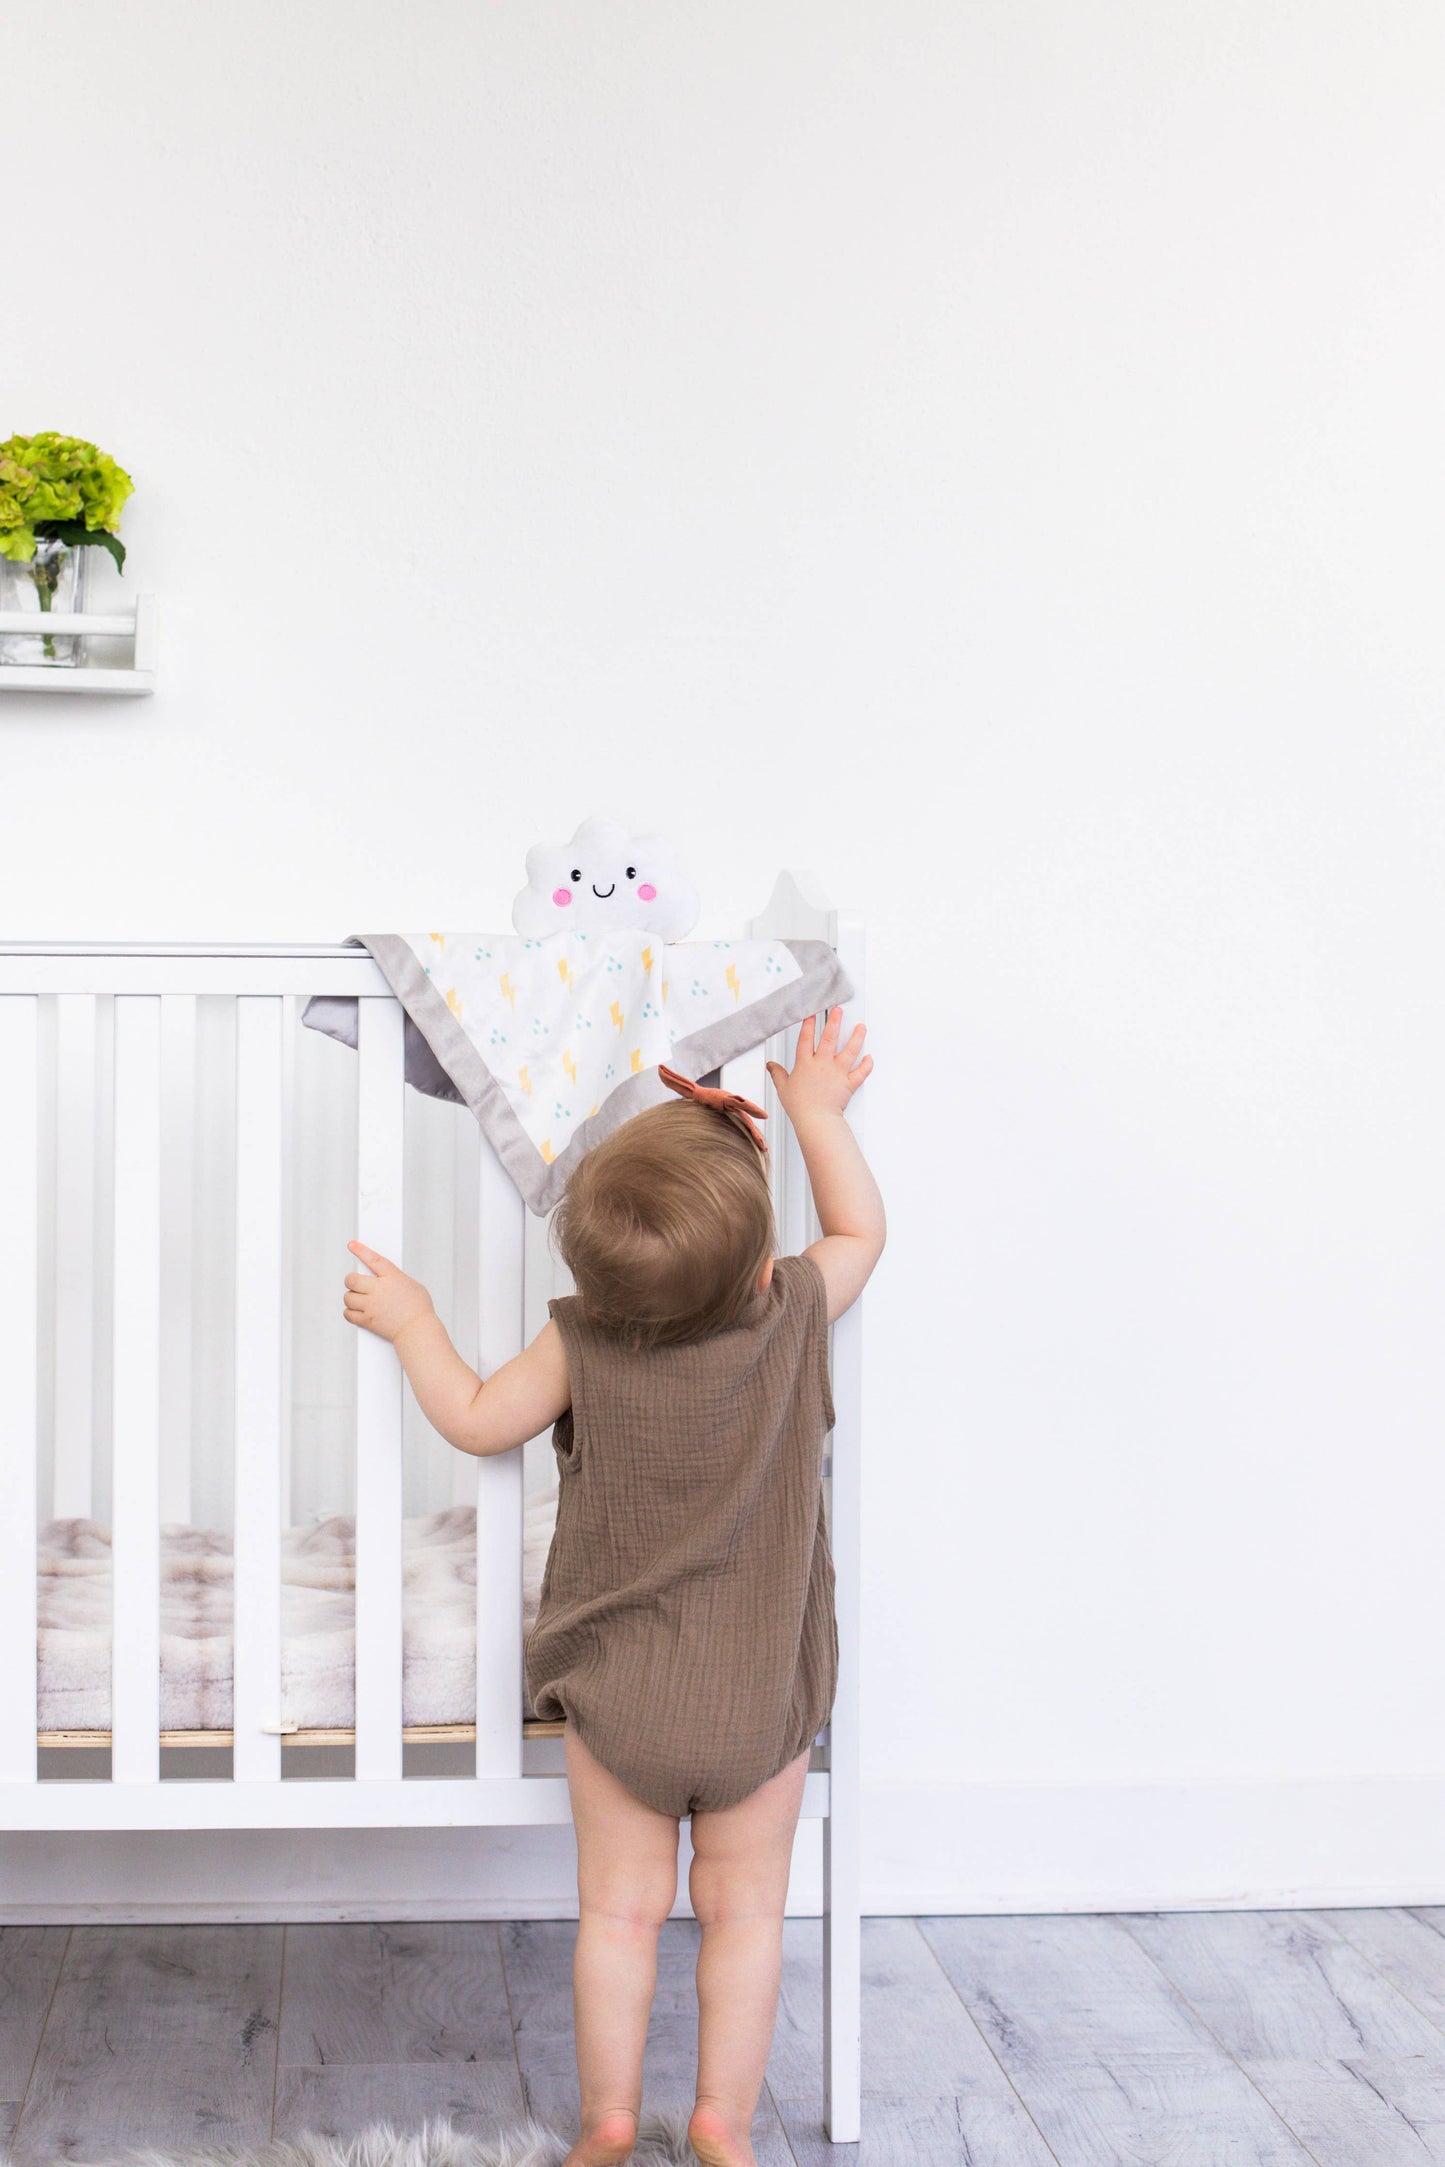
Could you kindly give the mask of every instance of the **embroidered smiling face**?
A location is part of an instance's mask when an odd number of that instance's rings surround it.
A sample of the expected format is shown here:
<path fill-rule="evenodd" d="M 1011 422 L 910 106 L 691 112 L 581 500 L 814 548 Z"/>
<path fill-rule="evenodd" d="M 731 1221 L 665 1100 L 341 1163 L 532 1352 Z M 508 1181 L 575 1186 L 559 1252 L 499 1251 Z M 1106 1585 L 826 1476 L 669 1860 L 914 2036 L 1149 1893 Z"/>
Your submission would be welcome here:
<path fill-rule="evenodd" d="M 512 917 L 516 932 L 530 938 L 567 930 L 644 930 L 668 941 L 684 938 L 696 921 L 700 901 L 693 883 L 678 869 L 671 845 L 657 837 L 634 836 L 617 821 L 595 817 L 583 823 L 567 844 L 536 844 L 525 861 L 529 884 L 514 899 Z"/>

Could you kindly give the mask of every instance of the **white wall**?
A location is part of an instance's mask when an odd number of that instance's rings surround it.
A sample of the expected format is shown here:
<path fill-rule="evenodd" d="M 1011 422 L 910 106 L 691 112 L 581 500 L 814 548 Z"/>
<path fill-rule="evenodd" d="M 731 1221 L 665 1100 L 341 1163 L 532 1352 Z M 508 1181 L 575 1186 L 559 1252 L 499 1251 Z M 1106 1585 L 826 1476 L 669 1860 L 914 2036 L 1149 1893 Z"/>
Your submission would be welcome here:
<path fill-rule="evenodd" d="M 1441 899 L 1442 279 L 1438 106 L 1445 26 L 1424 0 L 1064 6 L 1061 0 L 516 8 L 265 0 L 231 17 L 165 0 L 81 0 L 6 23 L 7 75 L 55 93 L 7 101 L 7 214 L 4 426 L 90 432 L 134 471 L 129 584 L 163 596 L 162 691 L 135 706 L 7 695 L 0 716 L 0 929 L 13 936 L 337 936 L 358 926 L 503 921 L 526 842 L 599 806 L 631 808 L 684 840 L 719 931 L 760 905 L 780 862 L 807 864 L 872 922 L 870 1133 L 894 1231 L 871 1301 L 868 1476 L 868 1899 L 878 1907 L 1445 1897 L 1445 1639 L 1439 1628 L 1442 1037 L 1434 977 Z"/>

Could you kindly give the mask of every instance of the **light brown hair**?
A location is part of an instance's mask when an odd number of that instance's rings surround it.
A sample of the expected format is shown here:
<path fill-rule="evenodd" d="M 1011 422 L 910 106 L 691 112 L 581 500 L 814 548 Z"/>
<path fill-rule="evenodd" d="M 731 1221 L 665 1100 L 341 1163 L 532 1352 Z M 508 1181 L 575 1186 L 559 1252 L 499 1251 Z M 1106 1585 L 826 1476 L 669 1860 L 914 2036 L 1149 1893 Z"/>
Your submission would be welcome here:
<path fill-rule="evenodd" d="M 627 1121 L 580 1161 L 569 1178 L 554 1226 L 554 1239 L 572 1274 L 586 1321 L 640 1348 L 697 1340 L 726 1329 L 740 1319 L 757 1293 L 759 1276 L 774 1247 L 773 1214 L 763 1155 L 747 1134 L 725 1116 L 692 1101 L 660 1105 Z"/>

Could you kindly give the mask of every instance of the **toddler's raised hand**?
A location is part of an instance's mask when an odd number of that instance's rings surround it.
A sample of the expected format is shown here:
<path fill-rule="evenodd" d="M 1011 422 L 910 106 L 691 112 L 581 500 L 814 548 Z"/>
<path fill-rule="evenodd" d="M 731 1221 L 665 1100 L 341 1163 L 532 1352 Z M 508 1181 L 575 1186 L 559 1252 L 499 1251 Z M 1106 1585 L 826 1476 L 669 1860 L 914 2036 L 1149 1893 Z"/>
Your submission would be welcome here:
<path fill-rule="evenodd" d="M 347 1247 L 369 1270 L 348 1275 L 345 1280 L 344 1313 L 348 1321 L 394 1343 L 408 1324 L 434 1313 L 432 1300 L 425 1287 L 385 1257 L 354 1240 Z"/>
<path fill-rule="evenodd" d="M 872 1058 L 862 1052 L 866 1026 L 858 1024 L 840 1050 L 841 1008 L 834 1008 L 826 1016 L 821 1036 L 816 1035 L 817 1017 L 810 1018 L 800 1029 L 792 1071 L 788 1071 L 777 1061 L 766 1064 L 784 1110 L 795 1128 L 811 1114 L 844 1112 L 851 1098 L 872 1070 Z"/>

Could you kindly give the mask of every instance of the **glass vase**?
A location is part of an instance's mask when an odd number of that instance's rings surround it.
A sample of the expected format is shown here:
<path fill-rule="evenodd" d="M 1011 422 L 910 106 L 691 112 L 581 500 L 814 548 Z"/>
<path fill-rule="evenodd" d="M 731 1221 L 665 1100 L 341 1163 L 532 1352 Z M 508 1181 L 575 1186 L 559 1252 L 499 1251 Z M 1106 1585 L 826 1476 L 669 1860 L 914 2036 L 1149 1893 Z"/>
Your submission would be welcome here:
<path fill-rule="evenodd" d="M 82 635 L 53 635 L 42 629 L 46 613 L 82 613 L 85 606 L 87 548 L 37 535 L 35 557 L 24 563 L 0 557 L 0 612 L 22 612 L 36 615 L 36 633 L 0 633 L 0 664 L 72 668 L 80 662 L 85 641 Z"/>

